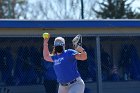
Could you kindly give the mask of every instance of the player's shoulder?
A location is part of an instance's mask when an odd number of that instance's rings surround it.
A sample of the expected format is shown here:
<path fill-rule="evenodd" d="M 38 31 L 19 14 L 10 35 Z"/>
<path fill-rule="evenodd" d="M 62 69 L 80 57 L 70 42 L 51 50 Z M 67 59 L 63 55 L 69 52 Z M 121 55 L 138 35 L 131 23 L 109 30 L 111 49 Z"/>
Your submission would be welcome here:
<path fill-rule="evenodd" d="M 77 50 L 71 49 L 67 49 L 67 52 L 75 52 Z"/>
<path fill-rule="evenodd" d="M 76 50 L 72 49 L 67 49 L 67 53 L 72 54 L 77 54 L 78 52 Z"/>

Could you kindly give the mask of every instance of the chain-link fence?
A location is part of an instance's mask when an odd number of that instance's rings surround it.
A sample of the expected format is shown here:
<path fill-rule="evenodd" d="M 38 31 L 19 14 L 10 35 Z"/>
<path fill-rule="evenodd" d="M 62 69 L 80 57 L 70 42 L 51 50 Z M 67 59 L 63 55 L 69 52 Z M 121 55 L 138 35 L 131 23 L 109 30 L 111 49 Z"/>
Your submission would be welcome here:
<path fill-rule="evenodd" d="M 0 40 L 0 45 L 1 43 L 0 50 L 0 84 L 4 86 L 19 86 L 44 84 L 45 88 L 46 86 L 46 92 L 48 88 L 49 90 L 54 92 L 52 93 L 56 93 L 53 91 L 57 91 L 57 86 L 56 77 L 53 68 L 53 64 L 45 61 L 43 58 L 43 39 L 40 37 L 11 37 L 5 38 L 7 37 L 1 37 Z M 104 36 L 105 37 L 100 37 L 101 43 L 101 47 L 100 49 L 101 53 L 101 57 L 102 81 L 121 81 L 136 80 L 140 80 L 140 58 L 139 60 L 140 52 L 139 44 L 140 42 L 140 37 L 136 36 Z M 89 58 L 85 61 L 87 62 L 82 62 L 78 61 L 78 69 L 80 73 L 82 78 L 85 82 L 86 83 L 96 83 L 98 77 L 97 76 L 97 65 L 96 56 L 97 58 L 96 49 L 96 37 L 94 36 L 84 36 L 83 39 L 83 46 L 87 52 Z M 72 42 L 73 37 L 64 37 L 66 40 L 66 49 L 71 48 L 72 48 Z M 49 41 L 49 50 L 52 51 L 53 49 L 53 43 L 54 37 L 51 37 Z M 89 93 L 91 92 L 87 92 L 85 93 Z"/>
<path fill-rule="evenodd" d="M 42 37 L 11 37 L 5 38 L 7 37 L 1 37 L 0 40 L 1 45 L 0 48 L 0 73 L 0 82 L 1 86 L 23 86 L 34 85 L 43 84 L 45 88 L 46 86 L 46 91 L 53 91 L 49 93 L 55 93 L 53 92 L 57 90 L 58 83 L 57 85 L 56 78 L 53 68 L 53 63 L 47 62 L 43 59 L 43 41 Z M 87 62 L 82 62 L 78 61 L 78 69 L 81 75 L 81 76 L 85 82 L 95 82 L 96 78 L 96 67 L 95 63 L 94 50 L 92 44 L 89 42 L 92 42 L 94 46 L 95 44 L 95 40 L 94 42 L 93 37 L 84 37 L 83 42 L 83 46 L 88 53 L 88 58 Z M 73 37 L 64 37 L 66 40 L 66 49 L 71 48 L 73 48 L 72 43 L 72 41 Z M 53 45 L 54 37 L 51 37 L 49 41 L 49 47 L 50 53 L 53 49 Z"/>
<path fill-rule="evenodd" d="M 105 81 L 121 81 L 140 80 L 140 64 L 139 43 L 140 43 L 139 40 L 140 38 L 137 36 L 115 36 L 111 37 L 101 37 L 101 60 L 102 76 L 102 80 Z"/>

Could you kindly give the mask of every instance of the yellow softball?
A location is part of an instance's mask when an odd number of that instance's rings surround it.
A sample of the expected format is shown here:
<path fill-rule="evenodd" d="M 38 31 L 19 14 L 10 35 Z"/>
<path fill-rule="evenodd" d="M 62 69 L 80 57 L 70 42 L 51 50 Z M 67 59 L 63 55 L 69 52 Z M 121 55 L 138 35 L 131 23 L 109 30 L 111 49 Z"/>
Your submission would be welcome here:
<path fill-rule="evenodd" d="M 46 39 L 50 37 L 50 34 L 45 32 L 44 34 L 43 32 L 43 38 Z"/>

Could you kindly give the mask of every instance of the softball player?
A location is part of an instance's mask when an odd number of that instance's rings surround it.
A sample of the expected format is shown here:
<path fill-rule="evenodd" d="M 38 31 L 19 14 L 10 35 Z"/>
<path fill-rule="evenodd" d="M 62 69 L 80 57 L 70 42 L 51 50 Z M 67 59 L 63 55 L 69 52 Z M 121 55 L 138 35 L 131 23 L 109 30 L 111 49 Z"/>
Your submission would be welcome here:
<path fill-rule="evenodd" d="M 77 60 L 86 60 L 87 58 L 87 54 L 83 48 L 80 46 L 78 44 L 76 48 L 75 46 L 75 50 L 73 49 L 69 49 L 65 50 L 65 42 L 64 38 L 60 37 L 55 38 L 54 43 L 54 48 L 53 55 L 50 55 L 50 53 L 48 49 L 48 41 L 50 37 L 48 38 L 44 38 L 44 42 L 43 55 L 45 60 L 50 62 L 54 62 L 54 68 L 57 78 L 57 82 L 58 80 L 59 86 L 58 93 L 84 93 L 85 85 L 82 79 L 81 78 L 79 73 L 77 69 Z"/>

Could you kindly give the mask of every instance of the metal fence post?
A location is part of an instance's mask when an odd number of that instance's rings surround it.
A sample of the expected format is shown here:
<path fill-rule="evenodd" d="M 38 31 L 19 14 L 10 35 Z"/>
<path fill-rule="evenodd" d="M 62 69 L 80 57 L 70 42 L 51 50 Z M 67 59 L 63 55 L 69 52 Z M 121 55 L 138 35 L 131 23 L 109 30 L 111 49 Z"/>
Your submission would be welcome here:
<path fill-rule="evenodd" d="M 97 64 L 97 93 L 102 93 L 102 79 L 101 66 L 101 59 L 100 46 L 100 36 L 96 36 L 96 52 L 97 58 L 96 56 Z"/>

